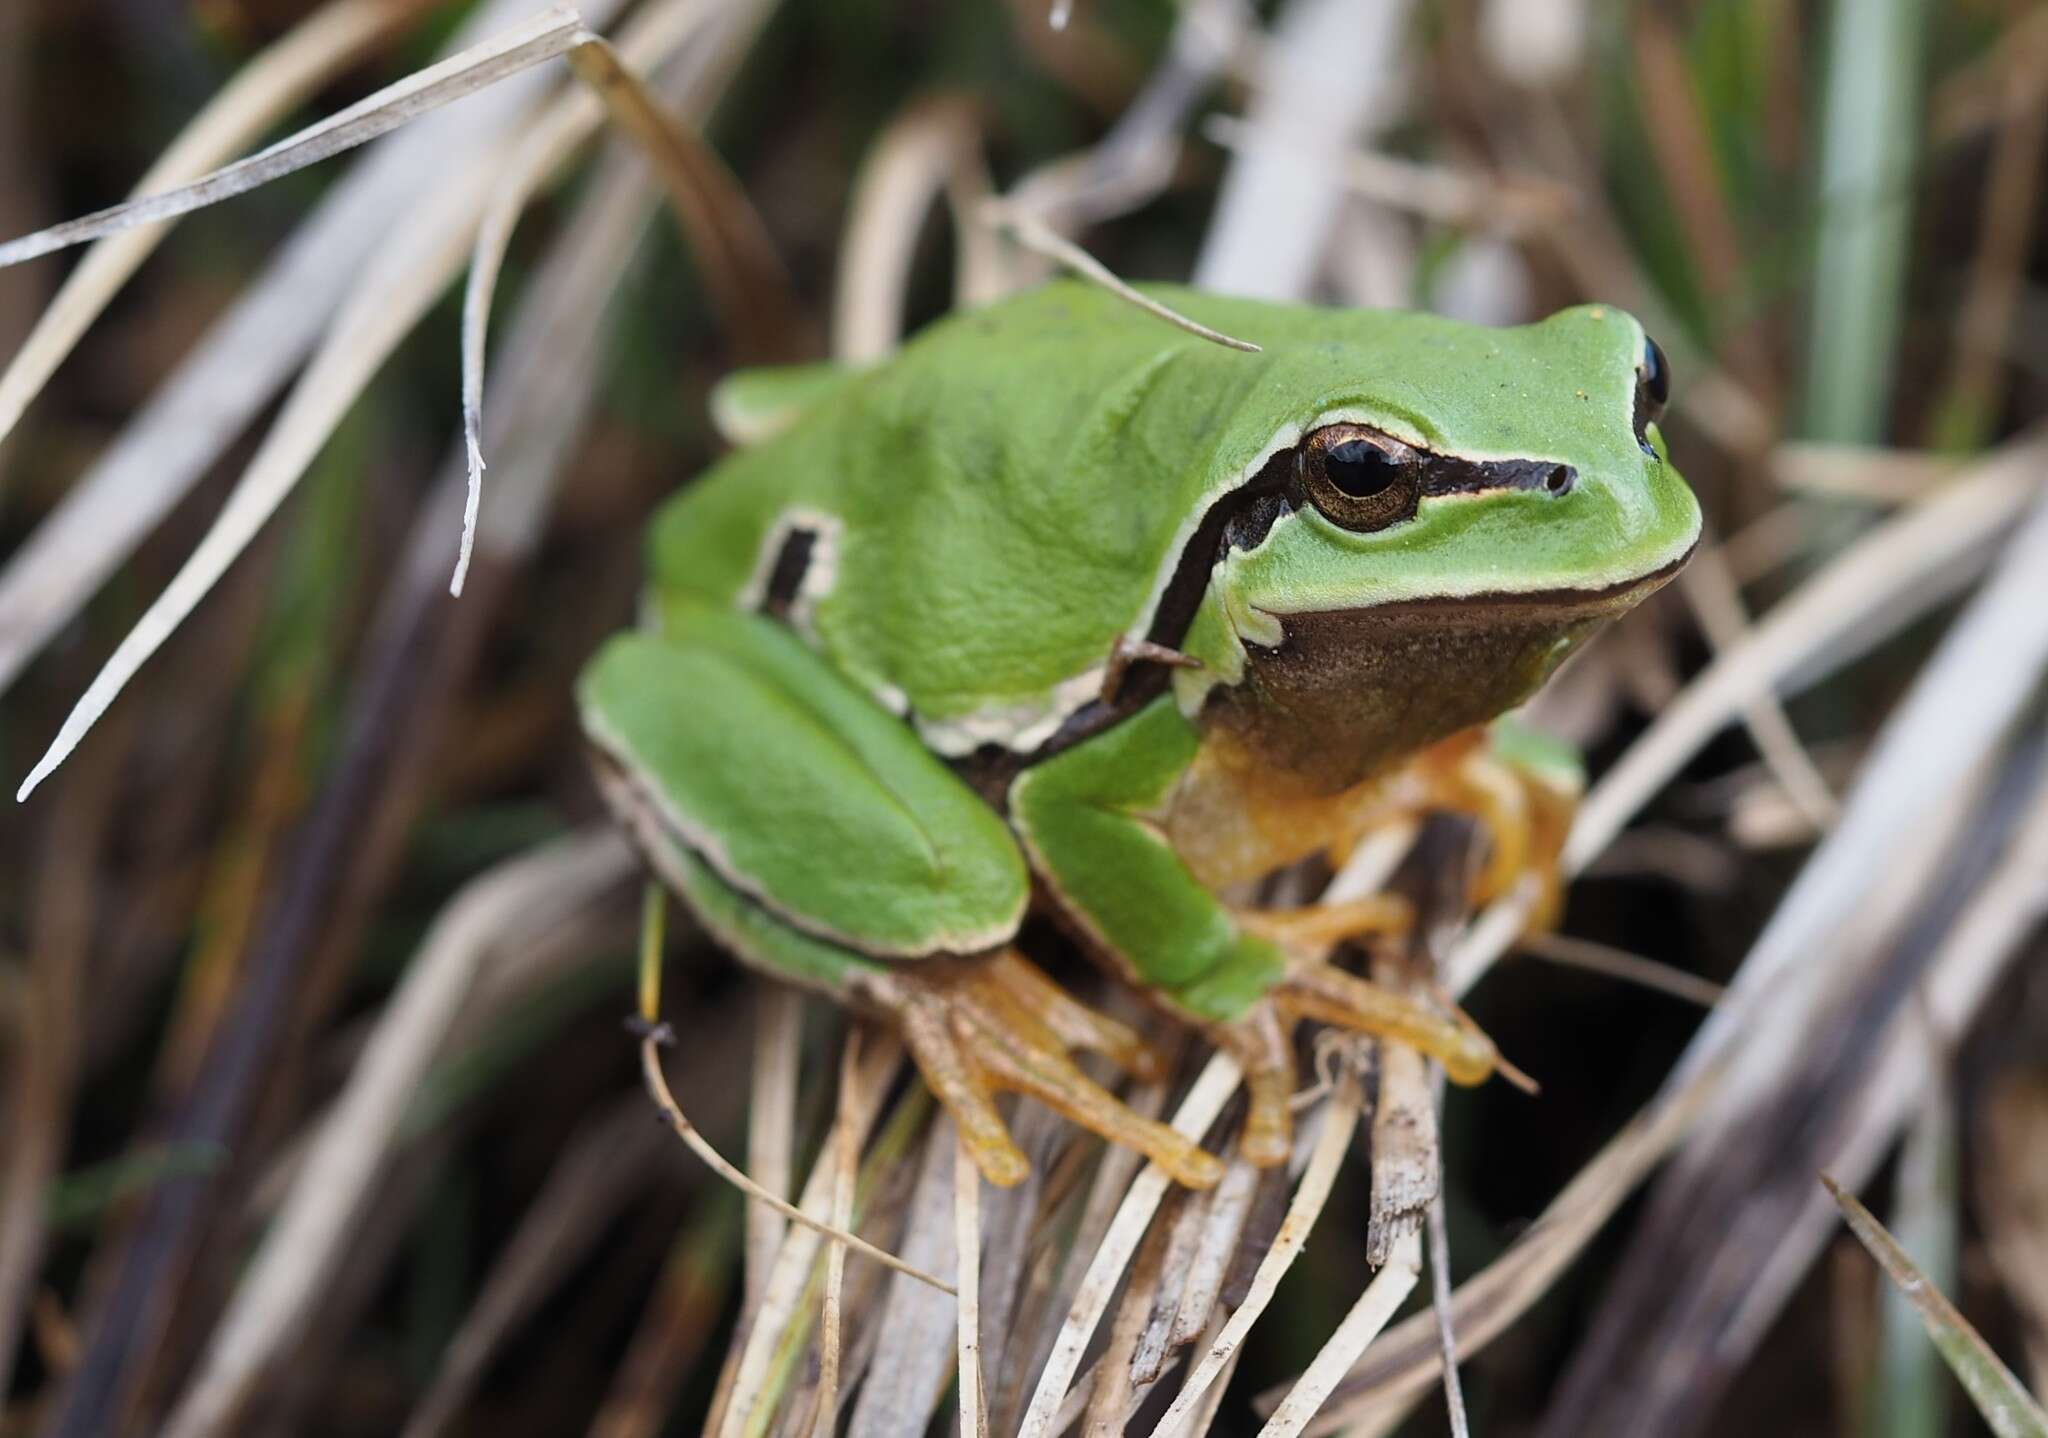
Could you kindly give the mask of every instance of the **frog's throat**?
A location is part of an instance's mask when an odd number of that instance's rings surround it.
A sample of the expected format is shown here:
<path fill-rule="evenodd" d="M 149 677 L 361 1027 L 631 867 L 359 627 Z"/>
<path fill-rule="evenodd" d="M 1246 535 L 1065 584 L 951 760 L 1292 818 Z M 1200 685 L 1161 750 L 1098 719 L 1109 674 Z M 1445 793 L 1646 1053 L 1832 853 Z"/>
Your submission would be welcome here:
<path fill-rule="evenodd" d="M 1248 646 L 1243 680 L 1212 690 L 1198 720 L 1204 731 L 1310 794 L 1333 795 L 1387 770 L 1437 741 L 1490 720 L 1525 701 L 1590 635 L 1672 578 L 1685 561 L 1685 556 L 1648 576 L 1605 589 L 1418 599 L 1353 611 L 1307 612 L 1277 616 L 1286 635 L 1277 647 Z"/>

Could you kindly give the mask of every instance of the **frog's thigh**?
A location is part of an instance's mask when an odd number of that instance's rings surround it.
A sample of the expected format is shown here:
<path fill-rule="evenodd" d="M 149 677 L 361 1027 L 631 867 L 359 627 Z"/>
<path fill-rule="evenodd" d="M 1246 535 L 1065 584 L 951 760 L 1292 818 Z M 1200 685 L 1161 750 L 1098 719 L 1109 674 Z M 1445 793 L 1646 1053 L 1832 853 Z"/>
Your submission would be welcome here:
<path fill-rule="evenodd" d="M 1195 757 L 1200 738 L 1169 697 L 1164 695 L 1131 719 L 1020 774 L 1010 790 L 1011 818 L 1054 896 L 1097 945 L 1139 982 L 1157 988 L 1204 1020 L 1238 1019 L 1279 977 L 1284 960 L 1271 944 L 1244 935 L 1220 901 L 1191 873 L 1149 817 L 1162 807 L 1174 783 Z"/>
<path fill-rule="evenodd" d="M 779 624 L 758 615 L 710 609 L 669 615 L 663 633 L 616 636 L 596 656 L 578 685 L 585 729 L 663 832 L 729 887 L 797 930 L 842 948 L 887 960 L 981 951 L 1007 941 L 1021 921 L 1030 888 L 1023 858 L 1000 816 L 925 749 L 902 723 L 877 706 Z"/>
<path fill-rule="evenodd" d="M 681 897 L 711 937 L 747 965 L 783 980 L 843 997 L 856 995 L 887 965 L 821 941 L 778 920 L 763 907 L 723 882 L 704 862 L 657 827 L 636 822 L 636 838 L 661 881 Z M 602 779 L 607 787 L 625 782 L 622 773 L 614 770 Z M 636 806 L 632 812 L 644 816 L 648 811 Z"/>

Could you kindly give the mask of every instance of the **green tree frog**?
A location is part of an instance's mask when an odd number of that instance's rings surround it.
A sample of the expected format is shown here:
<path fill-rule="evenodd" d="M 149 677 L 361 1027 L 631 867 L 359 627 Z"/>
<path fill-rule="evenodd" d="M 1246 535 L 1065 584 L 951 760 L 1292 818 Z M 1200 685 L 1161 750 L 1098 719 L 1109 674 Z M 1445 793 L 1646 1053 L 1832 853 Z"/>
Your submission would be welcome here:
<path fill-rule="evenodd" d="M 1168 307 L 1261 347 L 1241 353 L 1182 332 L 1093 286 L 1062 281 L 935 325 L 874 369 L 737 376 L 713 402 L 725 428 L 750 440 L 667 503 L 651 525 L 643 625 L 608 641 L 581 676 L 577 701 L 604 792 L 663 879 L 744 962 L 892 1019 L 990 1181 L 1010 1185 L 1027 1172 L 991 1094 L 1024 1092 L 1199 1186 L 1221 1175 L 1217 1157 L 1130 1110 L 1080 1072 L 1070 1052 L 1092 1048 L 1143 1074 L 1157 1061 L 1132 1031 L 1075 1001 L 1012 947 L 1029 907 L 1042 904 L 1097 959 L 1239 1059 L 1250 1098 L 1240 1151 L 1260 1165 L 1286 1156 L 1294 1022 L 1307 1017 L 1416 1045 L 1468 1084 L 1494 1071 L 1493 1046 L 1461 1017 L 1382 989 L 1328 962 L 1339 941 L 1399 928 L 1402 906 L 1387 898 L 1279 913 L 1232 906 L 1221 894 L 1316 852 L 1340 853 L 1375 826 L 1434 807 L 1474 813 L 1490 839 L 1489 888 L 1553 862 L 1573 781 L 1538 745 L 1484 727 L 1524 700 L 1590 633 L 1672 577 L 1697 542 L 1700 510 L 1662 448 L 1668 367 L 1635 319 L 1609 306 L 1574 307 L 1528 327 L 1490 330 L 1419 313 L 1321 310 L 1152 288 Z"/>

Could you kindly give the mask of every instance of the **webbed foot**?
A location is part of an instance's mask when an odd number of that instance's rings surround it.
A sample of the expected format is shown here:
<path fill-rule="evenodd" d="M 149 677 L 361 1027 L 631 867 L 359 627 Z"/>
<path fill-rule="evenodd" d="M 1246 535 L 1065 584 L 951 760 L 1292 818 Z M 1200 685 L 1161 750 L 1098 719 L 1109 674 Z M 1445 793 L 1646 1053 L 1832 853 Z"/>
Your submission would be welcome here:
<path fill-rule="evenodd" d="M 1093 1050 L 1141 1080 L 1162 1075 L 1164 1062 L 1133 1030 L 1077 1002 L 1012 948 L 984 958 L 901 965 L 862 981 L 865 997 L 894 1014 L 908 1048 L 933 1093 L 950 1113 L 969 1152 L 989 1183 L 1011 1187 L 1028 1175 L 1029 1162 L 1013 1141 L 993 1099 L 1003 1090 L 1027 1095 L 1104 1139 L 1137 1150 L 1185 1186 L 1212 1187 L 1223 1175 L 1223 1162 L 1168 1126 L 1143 1117 L 1085 1075 L 1069 1056 L 1073 1050 Z"/>
<path fill-rule="evenodd" d="M 1250 1106 L 1239 1142 L 1244 1158 L 1257 1167 L 1275 1166 L 1288 1158 L 1292 1135 L 1291 1103 L 1297 1084 L 1291 1032 L 1296 1021 L 1307 1019 L 1351 1032 L 1403 1044 L 1439 1061 L 1451 1082 L 1474 1086 L 1498 1072 L 1521 1085 L 1528 1081 L 1501 1058 L 1491 1040 L 1455 1007 L 1443 1011 L 1357 976 L 1318 958 L 1291 959 L 1283 979 L 1244 1016 L 1215 1030 L 1216 1040 L 1241 1066 Z"/>

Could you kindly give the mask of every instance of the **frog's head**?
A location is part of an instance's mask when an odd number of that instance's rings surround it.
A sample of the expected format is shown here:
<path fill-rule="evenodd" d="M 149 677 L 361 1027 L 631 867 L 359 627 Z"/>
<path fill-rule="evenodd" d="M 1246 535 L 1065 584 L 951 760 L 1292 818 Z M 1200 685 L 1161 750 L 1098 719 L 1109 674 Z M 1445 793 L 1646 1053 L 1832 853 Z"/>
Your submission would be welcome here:
<path fill-rule="evenodd" d="M 1698 503 L 1666 457 L 1658 424 L 1671 382 L 1668 363 L 1634 318 L 1609 306 L 1582 306 L 1521 329 L 1489 330 L 1422 315 L 1379 315 L 1349 339 L 1338 315 L 1314 343 L 1272 347 L 1271 369 L 1231 425 L 1267 434 L 1217 523 L 1216 559 L 1187 639 L 1214 677 L 1240 679 L 1209 698 L 1212 717 L 1242 732 L 1268 759 L 1325 787 L 1346 786 L 1398 757 L 1521 703 L 1598 625 L 1625 611 L 1674 575 L 1689 555 L 1701 529 Z M 1203 682 L 1191 674 L 1177 681 L 1190 699 Z"/>

